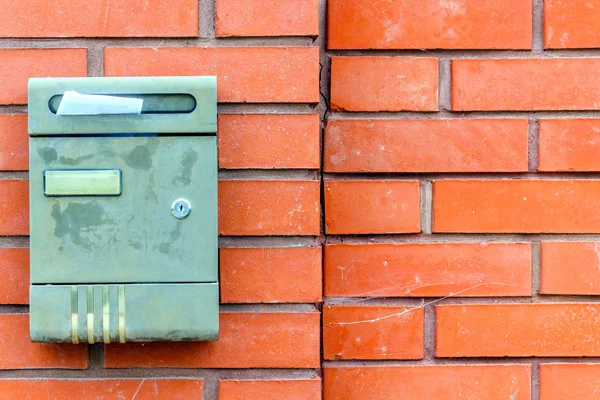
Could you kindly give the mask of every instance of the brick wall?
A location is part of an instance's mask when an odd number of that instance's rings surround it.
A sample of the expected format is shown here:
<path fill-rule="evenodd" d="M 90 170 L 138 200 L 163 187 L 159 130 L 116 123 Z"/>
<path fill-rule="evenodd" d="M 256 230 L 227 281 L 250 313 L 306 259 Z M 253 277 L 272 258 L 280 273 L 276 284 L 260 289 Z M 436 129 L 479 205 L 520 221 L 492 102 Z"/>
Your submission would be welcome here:
<path fill-rule="evenodd" d="M 0 0 L 0 399 L 256 399 L 265 400 L 454 399 L 555 400 L 596 398 L 600 381 L 600 235 L 600 27 L 600 1 L 520 0 L 472 1 L 467 0 L 389 1 L 355 0 L 132 0 L 28 1 Z M 27 77 L 74 76 L 198 75 L 218 75 L 219 213 L 221 300 L 221 336 L 219 342 L 88 345 L 31 344 L 28 337 L 28 240 Z"/>

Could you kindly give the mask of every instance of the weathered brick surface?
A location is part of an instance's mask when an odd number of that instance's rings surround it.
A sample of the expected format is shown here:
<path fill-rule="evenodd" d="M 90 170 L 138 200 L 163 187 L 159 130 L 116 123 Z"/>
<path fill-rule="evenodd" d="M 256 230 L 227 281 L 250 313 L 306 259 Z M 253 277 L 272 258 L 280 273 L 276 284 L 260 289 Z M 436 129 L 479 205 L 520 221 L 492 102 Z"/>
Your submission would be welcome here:
<path fill-rule="evenodd" d="M 324 358 L 330 360 L 367 359 L 379 360 L 396 359 L 423 359 L 423 308 L 417 308 L 390 306 L 335 306 L 326 306 L 323 310 L 323 348 Z"/>
<path fill-rule="evenodd" d="M 104 74 L 108 76 L 216 75 L 218 83 L 217 88 L 218 102 L 230 103 L 317 103 L 319 99 L 319 77 L 318 48 L 313 47 L 200 47 L 176 48 L 105 48 Z"/>
<path fill-rule="evenodd" d="M 324 392 L 326 400 L 357 400 L 361 399 L 386 400 L 391 399 L 398 400 L 421 399 L 453 400 L 458 398 L 471 399 L 488 399 L 493 400 L 516 399 L 516 394 L 524 399 L 530 399 L 530 383 L 531 369 L 529 365 L 480 365 L 412 366 L 372 366 L 350 367 L 333 367 L 324 369 Z"/>
<path fill-rule="evenodd" d="M 480 59 L 452 60 L 452 111 L 504 111 L 527 110 L 598 110 L 600 106 L 598 99 L 600 92 L 600 77 L 594 72 L 600 65 L 600 58 L 545 58 L 541 59 Z"/>
<path fill-rule="evenodd" d="M 420 232 L 419 203 L 419 183 L 414 181 L 378 180 L 376 181 L 331 181 L 325 182 L 324 186 L 326 233 L 331 234 L 406 233 Z"/>
<path fill-rule="evenodd" d="M 29 0 L 25 2 L 17 2 L 6 0 L 0 0 L 0 37 L 11 38 L 107 37 L 192 37 L 198 35 L 198 2 L 193 0 L 150 0 L 143 2 L 135 0 L 124 0 L 112 2 L 106 2 L 91 0 L 79 0 L 76 6 L 68 0 L 57 0 L 51 3 L 41 0 Z"/>
<path fill-rule="evenodd" d="M 597 397 L 599 332 L 600 256 L 600 150 L 599 5 L 596 1 L 340 0 L 208 0 L 0 1 L 0 370 L 0 400 L 18 398 L 81 399 L 175 399 L 406 400 L 410 399 L 471 400 L 587 399 Z M 32 343 L 28 337 L 29 240 L 27 82 L 30 77 L 173 76 L 216 75 L 218 103 L 220 339 L 209 342 L 111 344 L 105 347 Z"/>
<path fill-rule="evenodd" d="M 531 296 L 531 245 L 527 243 L 420 243 L 368 244 L 348 244 L 326 245 L 324 249 L 324 276 L 326 296 L 365 297 L 424 297 L 449 296 L 455 294 L 465 297 L 478 296 Z"/>
<path fill-rule="evenodd" d="M 597 195 L 600 190 L 600 181 L 592 180 L 446 180 L 433 182 L 433 204 L 434 232 L 484 232 L 507 233 L 515 232 L 524 233 L 594 233 L 600 231 L 600 199 Z"/>
<path fill-rule="evenodd" d="M 235 1 L 225 0 L 217 0 L 216 5 L 216 13 L 215 17 L 216 29 L 216 35 L 220 37 L 247 36 L 318 36 L 319 29 L 318 22 L 318 0 L 281 0 L 273 1 L 251 0 L 239 0 Z"/>
<path fill-rule="evenodd" d="M 399 172 L 522 172 L 528 170 L 528 151 L 527 138 L 528 124 L 526 120 L 474 119 L 446 119 L 440 120 L 390 119 L 330 120 L 327 125 L 324 138 L 324 170 L 328 172 L 351 172 L 356 173 Z"/>
<path fill-rule="evenodd" d="M 245 400 L 250 399 L 273 400 L 285 399 L 292 400 L 321 400 L 321 382 L 318 378 L 308 380 L 221 380 L 219 383 L 219 400 Z"/>
<path fill-rule="evenodd" d="M 249 312 L 239 313 L 227 312 L 220 315 L 220 336 L 218 341 L 168 343 L 162 342 L 153 343 L 111 344 L 105 346 L 104 365 L 108 368 L 129 368 L 133 367 L 156 368 L 172 367 L 179 368 L 319 368 L 320 340 L 319 334 L 320 314 L 316 312 L 290 313 L 281 312 L 273 313 L 253 313 Z"/>
<path fill-rule="evenodd" d="M 32 77 L 79 77 L 87 75 L 87 63 L 86 56 L 87 50 L 83 48 L 55 48 L 49 49 L 21 48 L 13 49 L 0 49 L 0 84 L 1 89 L 0 94 L 0 105 L 11 104 L 27 104 L 27 80 Z"/>
<path fill-rule="evenodd" d="M 500 304 L 448 305 L 436 306 L 436 357 L 520 357 L 535 356 L 544 357 L 557 356 L 570 357 L 597 356 L 600 352 L 600 343 L 598 329 L 600 325 L 600 306 L 596 303 L 546 303 L 542 304 Z"/>
<path fill-rule="evenodd" d="M 195 379 L 113 379 L 95 380 L 87 379 L 83 380 L 67 379 L 36 379 L 26 380 L 9 379 L 0 381 L 0 400 L 20 399 L 25 400 L 34 400 L 42 398 L 52 400 L 98 399 L 107 400 L 133 399 L 148 400 L 157 400 L 166 398 L 175 400 L 194 399 L 203 400 L 203 381 Z"/>
<path fill-rule="evenodd" d="M 428 58 L 377 57 L 333 57 L 331 65 L 331 106 L 333 110 L 346 111 L 438 111 L 438 59 Z"/>
<path fill-rule="evenodd" d="M 220 250 L 220 287 L 222 303 L 290 303 L 319 302 L 322 298 L 322 251 L 320 247 L 288 247 L 284 248 L 225 248 Z"/>

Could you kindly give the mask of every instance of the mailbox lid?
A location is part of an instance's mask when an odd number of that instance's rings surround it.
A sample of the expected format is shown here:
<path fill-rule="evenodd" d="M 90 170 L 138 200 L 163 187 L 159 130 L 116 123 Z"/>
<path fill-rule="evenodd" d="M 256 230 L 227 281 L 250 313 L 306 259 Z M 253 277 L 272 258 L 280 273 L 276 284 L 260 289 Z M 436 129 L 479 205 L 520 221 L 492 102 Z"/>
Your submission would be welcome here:
<path fill-rule="evenodd" d="M 59 283 L 126 283 L 149 282 L 216 282 L 218 275 L 217 185 L 216 136 L 190 136 L 186 137 L 43 137 L 30 139 L 30 230 L 31 282 L 48 284 Z M 45 196 L 43 177 L 45 169 L 119 169 L 122 174 L 122 193 L 117 196 Z M 171 206 L 179 197 L 188 200 L 192 209 L 186 218 L 178 219 L 173 216 Z"/>
<path fill-rule="evenodd" d="M 217 105 L 216 76 L 192 76 L 190 77 L 104 77 L 82 78 L 33 78 L 29 79 L 28 100 L 28 122 L 30 136 L 105 134 L 141 133 L 161 133 L 184 134 L 194 133 L 215 134 L 217 123 Z M 141 115 L 92 115 L 60 116 L 55 113 L 56 107 L 65 91 L 74 91 L 84 94 L 96 94 L 135 97 L 145 99 Z"/>
<path fill-rule="evenodd" d="M 147 284 L 103 285 L 31 285 L 30 290 L 30 335 L 32 341 L 86 343 L 204 340 L 218 340 L 219 324 L 218 301 L 218 283 L 209 284 Z"/>

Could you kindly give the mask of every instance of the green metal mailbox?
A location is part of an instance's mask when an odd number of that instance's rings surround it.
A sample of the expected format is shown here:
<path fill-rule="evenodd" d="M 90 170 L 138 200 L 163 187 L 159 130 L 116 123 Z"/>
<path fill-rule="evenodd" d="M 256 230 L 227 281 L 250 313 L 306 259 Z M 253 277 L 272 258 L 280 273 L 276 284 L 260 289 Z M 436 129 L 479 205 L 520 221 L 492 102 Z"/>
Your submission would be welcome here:
<path fill-rule="evenodd" d="M 67 78 L 29 79 L 30 184 L 30 249 L 31 275 L 30 298 L 30 331 L 32 340 L 75 343 L 204 340 L 218 339 L 217 151 L 216 144 L 216 77 L 140 77 L 136 78 Z M 65 91 L 143 99 L 141 114 L 56 115 Z"/>

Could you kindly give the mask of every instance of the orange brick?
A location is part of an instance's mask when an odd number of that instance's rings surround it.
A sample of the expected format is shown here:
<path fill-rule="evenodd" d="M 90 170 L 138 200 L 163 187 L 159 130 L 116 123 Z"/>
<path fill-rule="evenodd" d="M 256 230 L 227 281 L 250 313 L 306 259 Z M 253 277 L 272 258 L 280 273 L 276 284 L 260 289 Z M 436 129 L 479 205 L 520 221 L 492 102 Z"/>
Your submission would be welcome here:
<path fill-rule="evenodd" d="M 419 181 L 380 180 L 366 181 L 329 181 L 324 184 L 326 230 L 328 234 L 350 234 L 403 233 L 420 232 L 420 216 Z"/>
<path fill-rule="evenodd" d="M 319 378 L 307 380 L 223 380 L 219 381 L 219 400 L 278 400 L 282 399 L 291 400 L 321 400 L 321 382 Z"/>
<path fill-rule="evenodd" d="M 319 32 L 318 21 L 318 0 L 280 0 L 267 2 L 260 0 L 239 0 L 235 1 L 225 0 L 216 0 L 216 18 L 215 25 L 217 37 L 244 36 L 318 36 Z"/>
<path fill-rule="evenodd" d="M 546 110 L 600 110 L 600 77 L 596 72 L 600 67 L 600 58 L 545 58 L 543 59 L 499 59 L 477 60 L 452 60 L 452 110 L 457 111 L 479 111 Z"/>
<path fill-rule="evenodd" d="M 29 248 L 0 248 L 0 304 L 28 304 L 29 298 Z"/>
<path fill-rule="evenodd" d="M 0 182 L 0 235 L 28 235 L 29 231 L 29 181 L 25 180 L 5 180 Z"/>
<path fill-rule="evenodd" d="M 598 267 L 600 260 L 600 243 L 596 242 L 543 242 L 541 246 L 541 273 L 540 292 L 544 294 L 600 295 L 600 271 Z"/>
<path fill-rule="evenodd" d="M 2 68 L 0 72 L 0 104 L 27 104 L 27 89 L 28 79 L 32 77 L 76 77 L 87 76 L 87 49 L 10 49 L 0 49 L 0 64 Z M 20 13 L 10 15 L 25 15 Z M 20 4 L 13 2 L 16 6 Z M 2 25 L 0 22 L 0 30 Z"/>
<path fill-rule="evenodd" d="M 322 298 L 322 252 L 320 247 L 295 247 L 293 248 L 224 248 L 220 250 L 220 281 L 221 303 L 285 303 L 320 302 Z"/>
<path fill-rule="evenodd" d="M 438 59 L 434 58 L 369 57 L 333 57 L 331 67 L 331 106 L 333 110 L 344 111 L 438 111 Z"/>
<path fill-rule="evenodd" d="M 514 0 L 502 0 L 490 2 L 462 0 L 444 1 L 423 1 L 417 2 L 406 0 L 383 2 L 375 2 L 367 0 L 328 0 L 328 48 L 333 49 L 438 49 L 531 49 L 532 41 L 532 6 L 531 2 Z"/>
<path fill-rule="evenodd" d="M 29 369 L 48 368 L 71 369 L 85 369 L 88 365 L 88 354 L 86 345 L 79 345 L 51 343 L 31 343 L 29 332 L 29 319 L 27 314 L 0 314 L 0 355 L 0 369 Z"/>
<path fill-rule="evenodd" d="M 600 160 L 597 156 L 600 149 L 600 119 L 557 119 L 553 120 L 539 120 L 539 147 L 538 154 L 540 171 L 600 171 Z"/>
<path fill-rule="evenodd" d="M 541 304 L 489 304 L 436 306 L 436 357 L 524 357 L 533 356 L 542 357 L 561 356 L 565 357 L 598 356 L 600 352 L 600 304 L 582 303 L 545 303 Z"/>
<path fill-rule="evenodd" d="M 198 36 L 198 2 L 193 0 L 149 0 L 145 2 L 134 0 L 123 0 L 111 2 L 92 0 L 78 0 L 76 8 L 69 0 L 55 0 L 51 3 L 41 0 L 30 0 L 23 2 L 0 0 L 0 37 L 43 38 L 66 37 L 132 37 L 151 36 L 155 37 Z"/>
<path fill-rule="evenodd" d="M 105 76 L 128 76 L 217 75 L 218 102 L 249 103 L 319 103 L 319 47 L 198 47 L 176 48 L 105 48 Z"/>
<path fill-rule="evenodd" d="M 597 21 L 600 19 L 600 8 L 596 2 L 592 1 L 583 2 L 576 1 L 544 0 L 544 30 L 545 48 L 593 48 L 600 47 L 600 28 Z"/>
<path fill-rule="evenodd" d="M 303 169 L 320 169 L 320 120 L 318 114 L 299 115 L 263 114 L 221 114 L 218 119 L 218 127 L 219 167 L 226 169 Z"/>
<path fill-rule="evenodd" d="M 408 359 L 422 359 L 424 342 L 424 314 L 422 306 L 412 308 L 393 306 L 339 306 L 327 306 L 323 308 L 323 358 L 330 360 L 364 359 L 375 360 Z"/>
<path fill-rule="evenodd" d="M 319 312 L 297 313 L 252 313 L 221 313 L 219 341 L 191 342 L 174 342 L 134 343 L 122 345 L 117 344 L 105 345 L 104 362 L 105 368 L 124 368 L 135 367 L 158 368 L 170 367 L 191 368 L 320 368 L 320 316 Z"/>
<path fill-rule="evenodd" d="M 600 387 L 600 364 L 542 364 L 540 367 L 540 400 L 570 400 L 593 399 L 598 396 L 598 387 Z"/>
<path fill-rule="evenodd" d="M 520 172 L 528 170 L 528 121 L 520 119 L 501 120 L 491 119 L 455 119 L 437 120 L 423 119 L 401 120 L 332 120 L 328 122 L 325 132 L 324 145 L 324 169 L 328 172 Z"/>
<path fill-rule="evenodd" d="M 49 400 L 76 400 L 80 399 L 95 400 L 112 400 L 127 399 L 150 400 L 168 399 L 173 400 L 203 399 L 203 381 L 191 379 L 98 379 L 91 380 L 40 379 L 9 379 L 0 381 L 0 400 L 35 400 L 43 398 Z"/>
<path fill-rule="evenodd" d="M 25 171 L 29 168 L 28 164 L 29 160 L 28 153 L 28 138 L 27 115 L 0 115 L 0 170 L 18 170 Z"/>
<path fill-rule="evenodd" d="M 320 183 L 316 181 L 256 181 L 226 180 L 219 182 L 219 232 L 223 235 L 239 236 L 250 235 L 310 235 L 317 236 L 320 232 Z"/>
<path fill-rule="evenodd" d="M 530 365 L 441 365 L 419 366 L 369 366 L 324 368 L 324 400 L 402 400 L 425 399 L 446 400 L 467 399 L 505 400 L 514 399 L 530 399 L 531 394 L 530 390 L 531 369 Z"/>
<path fill-rule="evenodd" d="M 438 232 L 477 232 L 500 233 L 514 232 L 531 233 L 595 233 L 600 231 L 600 180 L 475 180 L 448 180 L 433 182 L 433 231 Z"/>
<path fill-rule="evenodd" d="M 440 297 L 453 295 L 463 297 L 486 296 L 531 296 L 531 244 L 527 243 L 396 243 L 394 244 L 348 244 L 326 245 L 324 249 L 325 296 L 376 297 Z"/>

